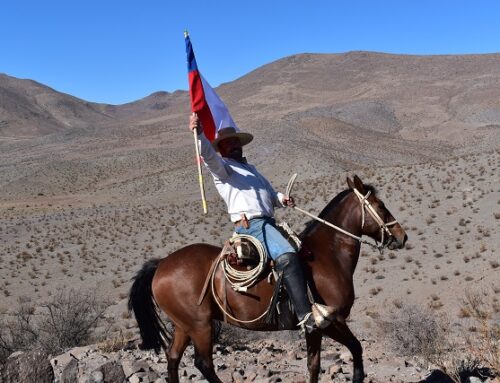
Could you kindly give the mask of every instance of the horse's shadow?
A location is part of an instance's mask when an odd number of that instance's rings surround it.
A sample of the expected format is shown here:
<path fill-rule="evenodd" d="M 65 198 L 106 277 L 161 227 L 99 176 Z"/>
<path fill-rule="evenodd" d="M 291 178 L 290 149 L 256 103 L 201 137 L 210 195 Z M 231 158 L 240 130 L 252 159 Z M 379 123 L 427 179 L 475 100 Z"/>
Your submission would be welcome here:
<path fill-rule="evenodd" d="M 478 368 L 471 372 L 467 371 L 463 371 L 460 375 L 460 382 L 469 382 L 469 377 L 477 377 L 483 381 L 487 378 L 493 378 L 496 376 L 495 372 L 491 369 L 483 367 L 484 368 Z M 442 371 L 437 369 L 432 371 L 430 375 L 424 379 L 416 383 L 454 383 L 454 380 Z"/>
<path fill-rule="evenodd" d="M 446 374 L 440 370 L 433 370 L 430 375 L 423 380 L 422 380 L 417 383 L 454 383 L 454 381 Z"/>

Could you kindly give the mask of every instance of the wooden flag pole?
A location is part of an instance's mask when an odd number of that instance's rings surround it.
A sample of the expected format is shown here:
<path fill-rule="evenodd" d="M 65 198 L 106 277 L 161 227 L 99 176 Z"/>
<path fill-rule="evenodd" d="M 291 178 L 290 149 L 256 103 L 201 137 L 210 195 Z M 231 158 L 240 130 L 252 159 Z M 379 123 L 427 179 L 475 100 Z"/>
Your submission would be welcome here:
<path fill-rule="evenodd" d="M 198 137 L 197 129 L 193 129 L 194 140 L 195 142 L 196 159 L 198 171 L 198 175 L 201 195 L 202 201 L 203 213 L 206 214 L 208 213 L 204 187 L 203 177 L 201 165 L 201 157 L 199 152 Z"/>

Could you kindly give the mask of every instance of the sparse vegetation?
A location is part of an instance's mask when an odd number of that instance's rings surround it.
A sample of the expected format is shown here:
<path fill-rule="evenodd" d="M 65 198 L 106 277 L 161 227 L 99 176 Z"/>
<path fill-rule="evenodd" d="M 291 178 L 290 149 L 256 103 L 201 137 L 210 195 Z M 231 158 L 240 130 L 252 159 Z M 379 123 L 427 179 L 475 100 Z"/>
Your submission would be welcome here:
<path fill-rule="evenodd" d="M 11 353 L 15 351 L 33 349 L 39 347 L 51 353 L 60 352 L 70 347 L 83 345 L 90 340 L 95 330 L 103 318 L 104 312 L 110 304 L 95 292 L 89 291 L 66 290 L 55 293 L 51 299 L 37 310 L 29 298 L 21 298 L 17 309 L 10 314 L 10 319 L 4 320 L 0 329 L 0 360 L 3 361 Z"/>

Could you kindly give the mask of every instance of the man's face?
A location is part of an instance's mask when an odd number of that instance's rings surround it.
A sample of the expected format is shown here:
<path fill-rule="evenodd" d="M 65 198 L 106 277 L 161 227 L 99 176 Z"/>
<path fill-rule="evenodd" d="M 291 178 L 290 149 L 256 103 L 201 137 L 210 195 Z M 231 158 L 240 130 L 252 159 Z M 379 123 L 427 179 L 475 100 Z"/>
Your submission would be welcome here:
<path fill-rule="evenodd" d="M 234 159 L 238 161 L 241 161 L 243 153 L 242 152 L 242 146 L 239 138 L 235 137 L 232 137 L 221 140 L 218 144 L 219 151 L 223 157 L 230 158 Z"/>

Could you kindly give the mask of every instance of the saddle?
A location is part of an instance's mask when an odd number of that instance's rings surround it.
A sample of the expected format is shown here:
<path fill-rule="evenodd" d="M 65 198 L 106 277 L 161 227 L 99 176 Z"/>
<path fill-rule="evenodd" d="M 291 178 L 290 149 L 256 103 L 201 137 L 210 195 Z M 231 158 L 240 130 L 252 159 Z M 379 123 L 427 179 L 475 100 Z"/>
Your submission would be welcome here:
<path fill-rule="evenodd" d="M 250 271 L 260 269 L 255 281 L 267 279 L 270 284 L 272 279 L 275 281 L 273 294 L 266 312 L 262 317 L 264 322 L 273 326 L 280 330 L 291 330 L 296 329 L 298 322 L 293 306 L 282 282 L 282 275 L 274 270 L 273 260 L 269 260 L 266 254 L 261 254 L 252 241 L 235 234 L 229 241 L 227 241 L 217 260 L 213 265 L 210 271 L 199 299 L 198 304 L 202 302 L 208 286 L 208 282 L 213 278 L 221 259 L 225 260 L 229 265 L 237 267 L 240 271 L 246 269 Z M 316 303 L 308 282 L 307 285 L 309 302 L 311 302 L 313 315 L 319 328 L 325 327 L 330 324 L 335 315 L 335 310 L 329 307 Z M 312 254 L 302 247 L 301 241 L 286 223 L 279 223 L 278 228 L 284 236 L 296 250 L 299 256 L 307 257 Z M 224 313 L 224 319 L 226 322 L 226 310 L 225 293 L 221 308 Z M 246 288 L 237 288 L 233 287 L 236 291 L 246 291 Z M 224 286 L 228 280 L 226 275 L 224 282 Z M 263 264 L 263 256 L 266 257 Z M 261 252 L 266 250 L 261 249 Z"/>

